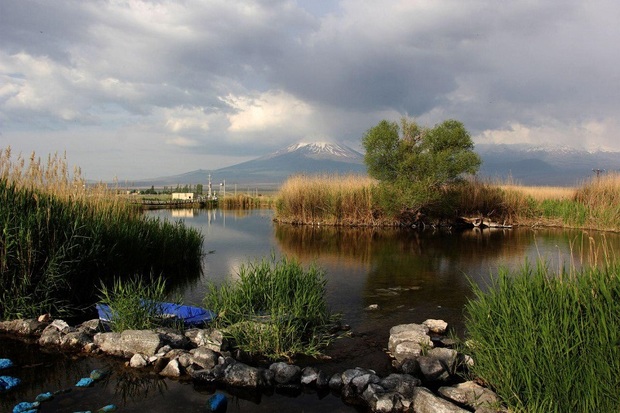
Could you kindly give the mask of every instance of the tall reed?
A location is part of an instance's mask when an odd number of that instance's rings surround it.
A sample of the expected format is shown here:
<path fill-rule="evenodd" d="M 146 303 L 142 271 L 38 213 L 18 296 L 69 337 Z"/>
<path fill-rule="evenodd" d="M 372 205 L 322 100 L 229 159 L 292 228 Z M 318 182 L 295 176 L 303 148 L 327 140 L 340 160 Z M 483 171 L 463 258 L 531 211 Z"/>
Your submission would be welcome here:
<path fill-rule="evenodd" d="M 553 273 L 541 262 L 534 268 L 526 264 L 521 271 L 514 273 L 502 271 L 486 291 L 473 284 L 475 296 L 466 306 L 466 323 L 471 352 L 475 363 L 472 369 L 473 374 L 493 387 L 513 412 L 617 412 L 620 405 L 620 297 L 620 264 L 611 263 L 599 268 L 590 268 Z"/>
<path fill-rule="evenodd" d="M 317 354 L 329 340 L 327 329 L 333 319 L 327 307 L 325 295 L 326 280 L 324 272 L 313 266 L 305 270 L 298 262 L 285 258 L 277 262 L 273 256 L 271 259 L 247 264 L 240 268 L 237 280 L 218 287 L 211 286 L 205 298 L 205 305 L 219 314 L 214 323 L 219 327 L 224 328 L 240 348 L 250 353 L 276 358 L 283 357 L 291 357 L 297 354 Z"/>
<path fill-rule="evenodd" d="M 352 175 L 341 176 L 337 175 L 325 175 L 309 176 L 300 175 L 289 178 L 281 187 L 276 206 L 276 219 L 282 222 L 295 223 L 337 225 L 377 225 L 383 220 L 377 215 L 373 199 L 373 190 L 376 182 L 368 177 Z"/>
<path fill-rule="evenodd" d="M 35 316 L 45 312 L 58 313 L 95 302 L 96 285 L 101 281 L 110 282 L 116 277 L 126 277 L 138 274 L 165 274 L 171 278 L 184 274 L 200 274 L 202 237 L 198 231 L 177 223 L 164 222 L 143 216 L 140 211 L 108 192 L 106 197 L 102 188 L 99 195 L 89 192 L 88 188 L 74 184 L 81 181 L 69 177 L 65 163 L 52 156 L 46 169 L 33 156 L 28 167 L 23 159 L 16 162 L 11 161 L 10 150 L 4 150 L 0 157 L 0 282 L 2 298 L 0 302 L 0 318 Z"/>

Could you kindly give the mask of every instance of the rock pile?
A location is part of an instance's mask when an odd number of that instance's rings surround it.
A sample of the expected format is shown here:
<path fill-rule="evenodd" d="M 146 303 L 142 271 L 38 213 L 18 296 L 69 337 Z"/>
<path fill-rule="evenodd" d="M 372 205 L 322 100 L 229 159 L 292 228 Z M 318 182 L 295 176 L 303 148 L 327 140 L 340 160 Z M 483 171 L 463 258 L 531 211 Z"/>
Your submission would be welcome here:
<path fill-rule="evenodd" d="M 254 367 L 232 357 L 233 352 L 221 331 L 213 329 L 190 329 L 183 333 L 171 329 L 143 330 L 128 330 L 121 333 L 107 332 L 99 320 L 92 320 L 73 328 L 63 321 L 41 319 L 0 322 L 0 330 L 15 334 L 38 337 L 39 345 L 97 354 L 106 354 L 125 358 L 129 366 L 136 368 L 152 368 L 163 376 L 173 378 L 188 376 L 197 382 L 221 384 L 237 388 L 253 389 L 257 391 L 272 389 L 295 392 L 310 388 L 338 393 L 345 402 L 367 406 L 371 412 L 447 413 L 466 412 L 487 413 L 498 412 L 499 401 L 493 392 L 472 382 L 462 382 L 459 373 L 473 362 L 468 357 L 445 345 L 450 344 L 445 335 L 446 323 L 440 320 L 428 320 L 422 324 L 406 324 L 393 327 L 390 332 L 388 347 L 396 372 L 386 377 L 380 377 L 372 370 L 359 367 L 329 376 L 322 371 L 312 367 L 301 367 L 279 361 L 266 367 Z"/>

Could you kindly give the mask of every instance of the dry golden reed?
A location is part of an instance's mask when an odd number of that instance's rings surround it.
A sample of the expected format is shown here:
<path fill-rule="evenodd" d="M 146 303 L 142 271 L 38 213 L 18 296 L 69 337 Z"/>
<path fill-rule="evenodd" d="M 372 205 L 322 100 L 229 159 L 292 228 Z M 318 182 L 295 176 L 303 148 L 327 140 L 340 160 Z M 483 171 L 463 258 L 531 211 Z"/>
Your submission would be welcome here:
<path fill-rule="evenodd" d="M 277 221 L 300 224 L 351 225 L 369 226 L 381 224 L 373 212 L 373 190 L 377 182 L 367 176 L 353 175 L 318 175 L 314 176 L 298 175 L 290 178 L 283 184 L 280 190 L 276 208 L 276 217 Z"/>

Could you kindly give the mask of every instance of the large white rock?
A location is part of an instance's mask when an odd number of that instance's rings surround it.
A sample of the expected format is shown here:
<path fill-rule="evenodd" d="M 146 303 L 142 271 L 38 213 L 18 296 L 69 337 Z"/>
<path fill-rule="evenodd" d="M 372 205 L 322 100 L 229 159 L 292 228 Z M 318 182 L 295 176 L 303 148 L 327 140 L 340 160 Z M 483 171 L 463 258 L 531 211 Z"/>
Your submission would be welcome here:
<path fill-rule="evenodd" d="M 469 413 L 468 410 L 463 409 L 448 401 L 436 396 L 429 390 L 423 387 L 419 387 L 414 390 L 413 411 L 417 413 Z"/>

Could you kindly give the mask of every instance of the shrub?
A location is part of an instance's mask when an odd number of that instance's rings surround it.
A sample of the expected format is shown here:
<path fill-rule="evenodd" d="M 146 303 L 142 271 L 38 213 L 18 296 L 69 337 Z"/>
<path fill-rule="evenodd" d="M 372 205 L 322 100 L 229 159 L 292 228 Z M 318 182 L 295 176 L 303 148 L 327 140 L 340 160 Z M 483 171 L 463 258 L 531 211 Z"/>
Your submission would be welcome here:
<path fill-rule="evenodd" d="M 466 305 L 466 326 L 471 346 L 471 353 L 475 362 L 472 373 L 492 386 L 513 411 L 542 412 L 616 412 L 620 403 L 620 291 L 620 265 L 609 264 L 601 268 L 590 268 L 552 274 L 545 265 L 539 264 L 535 269 L 527 265 L 518 274 L 502 271 L 486 292 L 474 285 L 475 298 Z"/>
<path fill-rule="evenodd" d="M 329 340 L 327 329 L 334 318 L 328 310 L 325 298 L 326 279 L 324 272 L 313 266 L 306 270 L 296 261 L 284 258 L 277 262 L 273 256 L 270 261 L 265 259 L 244 265 L 239 269 L 238 280 L 225 283 L 219 287 L 211 286 L 205 298 L 205 306 L 218 314 L 215 323 L 216 327 L 225 329 L 228 335 L 233 338 L 238 347 L 249 353 L 271 357 L 291 357 L 297 354 L 317 354 Z"/>

